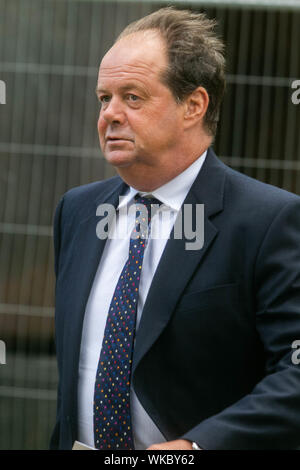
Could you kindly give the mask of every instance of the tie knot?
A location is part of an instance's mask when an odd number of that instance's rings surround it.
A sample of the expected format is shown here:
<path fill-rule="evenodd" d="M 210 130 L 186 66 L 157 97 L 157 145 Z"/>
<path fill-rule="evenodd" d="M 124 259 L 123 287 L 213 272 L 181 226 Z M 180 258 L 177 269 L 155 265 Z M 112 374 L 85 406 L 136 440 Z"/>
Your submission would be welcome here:
<path fill-rule="evenodd" d="M 138 204 L 142 204 L 147 207 L 147 210 L 151 209 L 151 205 L 160 205 L 162 204 L 159 200 L 154 197 L 142 196 L 139 194 L 138 193 L 135 197 L 135 202 Z"/>
<path fill-rule="evenodd" d="M 159 206 L 163 203 L 154 197 L 150 197 L 142 196 L 138 193 L 135 197 L 135 201 L 137 208 L 137 213 L 140 213 L 140 210 L 143 209 L 143 205 L 147 210 L 148 216 L 148 223 L 150 222 L 151 218 L 156 212 L 159 208 Z"/>
<path fill-rule="evenodd" d="M 137 194 L 135 197 L 136 211 L 136 226 L 135 233 L 139 234 L 140 238 L 147 238 L 148 230 L 151 220 L 162 203 L 157 199 L 153 197 L 148 197 Z"/>

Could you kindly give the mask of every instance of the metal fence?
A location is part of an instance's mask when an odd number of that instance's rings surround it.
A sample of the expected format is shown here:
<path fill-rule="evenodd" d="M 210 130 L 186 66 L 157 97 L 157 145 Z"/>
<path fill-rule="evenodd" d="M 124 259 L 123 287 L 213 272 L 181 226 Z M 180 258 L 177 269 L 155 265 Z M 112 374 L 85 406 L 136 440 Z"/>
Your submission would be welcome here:
<path fill-rule="evenodd" d="M 53 211 L 61 195 L 71 187 L 111 176 L 114 172 L 105 162 L 98 147 L 96 127 L 98 105 L 94 92 L 100 58 L 126 24 L 166 4 L 166 2 L 69 0 L 0 0 L 0 82 L 5 85 L 6 101 L 0 100 L 0 111 L 0 339 L 6 343 L 6 364 L 0 364 L 0 449 L 46 449 L 55 417 L 57 374 L 55 360 L 53 308 L 54 292 L 52 229 Z M 300 106 L 292 103 L 292 82 L 300 77 L 299 45 L 300 41 L 300 12 L 295 1 L 243 1 L 212 1 L 201 2 L 172 2 L 181 7 L 191 6 L 194 10 L 203 10 L 219 21 L 219 31 L 227 44 L 227 92 L 222 109 L 220 125 L 214 147 L 223 160 L 234 168 L 256 178 L 300 194 Z"/>

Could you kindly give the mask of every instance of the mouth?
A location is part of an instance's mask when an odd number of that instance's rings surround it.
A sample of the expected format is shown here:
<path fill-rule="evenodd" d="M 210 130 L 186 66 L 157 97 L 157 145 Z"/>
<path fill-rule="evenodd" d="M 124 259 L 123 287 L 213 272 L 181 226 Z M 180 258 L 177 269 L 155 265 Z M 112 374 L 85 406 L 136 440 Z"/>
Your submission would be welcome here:
<path fill-rule="evenodd" d="M 106 137 L 106 141 L 108 142 L 112 142 L 127 141 L 132 142 L 132 139 L 130 139 L 123 137 L 119 136 L 121 137 Z"/>

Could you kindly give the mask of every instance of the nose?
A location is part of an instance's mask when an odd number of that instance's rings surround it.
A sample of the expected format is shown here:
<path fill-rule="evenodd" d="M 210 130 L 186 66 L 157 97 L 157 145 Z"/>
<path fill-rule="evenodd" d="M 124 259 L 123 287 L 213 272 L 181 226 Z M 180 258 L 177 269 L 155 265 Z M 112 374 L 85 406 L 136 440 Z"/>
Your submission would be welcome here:
<path fill-rule="evenodd" d="M 122 104 L 118 98 L 116 97 L 112 97 L 109 102 L 104 104 L 100 112 L 100 117 L 101 117 L 109 124 L 121 124 L 125 122 L 125 115 L 124 110 Z"/>

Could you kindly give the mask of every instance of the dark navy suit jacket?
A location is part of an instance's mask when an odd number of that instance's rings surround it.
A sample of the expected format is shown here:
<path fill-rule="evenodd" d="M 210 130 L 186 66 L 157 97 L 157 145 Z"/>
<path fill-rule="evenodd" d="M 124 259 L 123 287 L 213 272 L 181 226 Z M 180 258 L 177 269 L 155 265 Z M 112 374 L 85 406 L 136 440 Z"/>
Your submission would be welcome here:
<path fill-rule="evenodd" d="M 167 440 L 185 438 L 196 442 L 205 449 L 292 449 L 300 445 L 300 365 L 294 364 L 292 343 L 300 337 L 300 197 L 254 180 L 227 167 L 209 149 L 206 160 L 184 203 L 205 204 L 205 239 L 203 248 L 197 251 L 185 249 L 186 240 L 169 239 L 154 277 L 144 308 L 136 339 L 133 367 L 133 385 L 140 401 Z M 117 205 L 119 196 L 128 188 L 118 176 L 110 179 L 75 188 L 67 192 L 61 200 L 56 211 L 54 227 L 56 283 L 56 338 L 59 378 L 57 421 L 51 440 L 51 448 L 69 449 L 77 437 L 77 379 L 82 327 L 86 303 L 106 240 L 96 238 L 96 208 L 101 202 Z"/>

